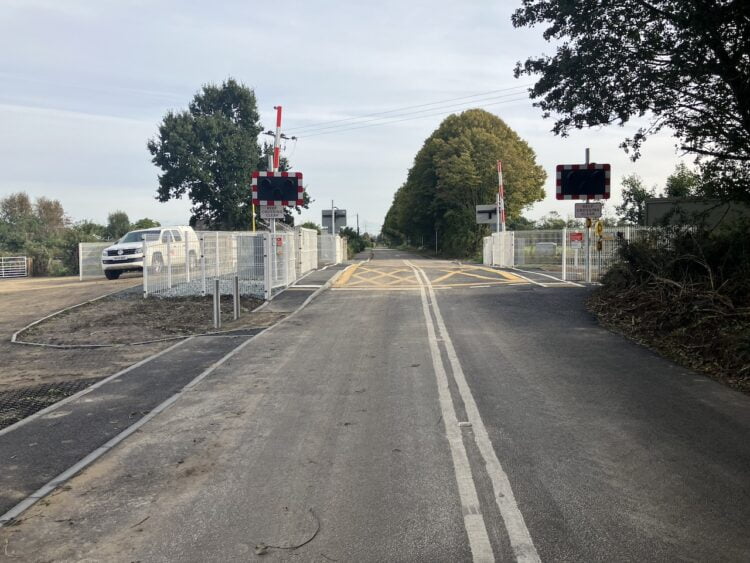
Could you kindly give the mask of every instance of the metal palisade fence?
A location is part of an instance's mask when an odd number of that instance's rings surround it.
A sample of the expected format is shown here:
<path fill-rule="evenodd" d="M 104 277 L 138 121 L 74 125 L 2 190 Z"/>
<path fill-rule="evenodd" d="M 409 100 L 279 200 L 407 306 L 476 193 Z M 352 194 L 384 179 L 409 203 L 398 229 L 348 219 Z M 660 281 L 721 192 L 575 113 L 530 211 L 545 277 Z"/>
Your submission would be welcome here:
<path fill-rule="evenodd" d="M 605 228 L 600 239 L 591 229 L 590 236 L 584 228 L 578 229 L 512 231 L 492 234 L 484 239 L 483 252 L 483 264 L 509 268 L 538 270 L 565 281 L 586 281 L 587 253 L 590 266 L 590 281 L 599 281 L 604 274 L 619 258 L 618 250 L 621 244 L 644 237 L 652 230 L 647 227 L 622 226 Z M 601 250 L 597 250 L 597 240 L 601 240 Z M 592 237 L 588 245 L 587 236 Z"/>

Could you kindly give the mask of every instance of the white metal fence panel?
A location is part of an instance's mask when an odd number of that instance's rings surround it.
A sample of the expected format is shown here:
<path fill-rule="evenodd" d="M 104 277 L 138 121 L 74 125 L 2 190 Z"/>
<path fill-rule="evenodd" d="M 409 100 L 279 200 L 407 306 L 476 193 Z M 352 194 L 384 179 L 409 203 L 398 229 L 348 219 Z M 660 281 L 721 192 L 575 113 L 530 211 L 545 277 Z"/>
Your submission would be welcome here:
<path fill-rule="evenodd" d="M 564 245 L 564 262 L 563 279 L 569 281 L 586 281 L 586 253 L 590 253 L 590 281 L 595 282 L 600 281 L 602 277 L 619 259 L 619 249 L 621 245 L 631 241 L 635 241 L 653 231 L 650 227 L 634 226 L 605 227 L 601 239 L 601 251 L 597 247 L 597 242 L 599 238 L 591 229 L 590 244 L 587 252 L 587 235 L 584 229 L 563 229 Z"/>
<path fill-rule="evenodd" d="M 286 287 L 292 284 L 297 278 L 296 270 L 297 262 L 296 256 L 297 244 L 295 232 L 277 232 L 270 235 L 272 248 L 270 254 L 272 258 L 271 263 L 272 268 L 270 274 L 270 285 L 272 289 L 276 289 Z"/>
<path fill-rule="evenodd" d="M 538 269 L 567 281 L 587 281 L 586 269 L 587 257 L 587 234 L 585 229 L 561 229 L 563 230 L 510 231 L 503 233 L 495 233 L 483 239 L 483 264 L 511 268 L 525 268 Z M 653 230 L 648 227 L 622 226 L 605 228 L 602 235 L 602 248 L 598 251 L 597 244 L 598 238 L 592 229 L 589 249 L 590 281 L 597 282 L 619 259 L 618 250 L 622 244 L 645 237 Z"/>
<path fill-rule="evenodd" d="M 0 257 L 0 278 L 10 278 L 25 277 L 28 275 L 27 256 L 16 256 L 14 257 Z"/>
<path fill-rule="evenodd" d="M 298 242 L 297 265 L 297 275 L 299 277 L 317 268 L 318 262 L 318 234 L 316 230 L 299 227 L 297 229 Z"/>
<path fill-rule="evenodd" d="M 346 259 L 346 240 L 338 235 L 333 235 L 323 234 L 318 237 L 318 265 L 327 265 L 340 263 Z"/>
<path fill-rule="evenodd" d="M 483 263 L 485 265 L 494 265 L 493 255 L 492 252 L 493 240 L 491 236 L 487 236 L 483 238 L 483 253 L 482 251 Z"/>
<path fill-rule="evenodd" d="M 492 246 L 492 255 L 493 265 L 504 267 L 514 267 L 514 247 L 515 233 L 510 230 L 505 232 L 491 234 Z"/>
<path fill-rule="evenodd" d="M 264 297 L 264 233 L 232 232 L 197 232 L 195 238 L 179 241 L 144 242 L 145 267 L 144 272 L 144 296 L 159 295 L 164 297 L 205 295 L 211 293 L 214 280 L 219 279 L 221 293 L 231 294 L 235 275 L 239 278 L 240 294 Z"/>
<path fill-rule="evenodd" d="M 553 273 L 562 274 L 562 230 L 536 230 L 534 231 L 514 231 L 514 254 L 513 263 L 516 268 L 524 268 L 529 267 L 542 269 Z"/>
<path fill-rule="evenodd" d="M 89 243 L 79 243 L 78 247 L 79 267 L 79 280 L 103 277 L 104 273 L 102 267 L 102 254 L 105 248 L 112 245 L 112 242 L 93 242 Z"/>

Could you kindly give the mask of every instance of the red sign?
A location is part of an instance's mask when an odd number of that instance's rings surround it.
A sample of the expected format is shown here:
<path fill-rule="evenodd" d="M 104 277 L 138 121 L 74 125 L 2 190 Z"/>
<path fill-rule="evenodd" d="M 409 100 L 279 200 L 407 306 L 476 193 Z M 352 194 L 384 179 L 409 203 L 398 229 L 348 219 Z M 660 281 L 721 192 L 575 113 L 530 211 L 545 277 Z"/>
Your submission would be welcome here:
<path fill-rule="evenodd" d="M 570 241 L 583 241 L 583 233 L 579 232 L 571 232 L 569 236 L 570 236 Z"/>
<path fill-rule="evenodd" d="M 276 237 L 276 246 L 280 246 L 279 247 L 283 245 L 283 241 L 282 237 Z"/>

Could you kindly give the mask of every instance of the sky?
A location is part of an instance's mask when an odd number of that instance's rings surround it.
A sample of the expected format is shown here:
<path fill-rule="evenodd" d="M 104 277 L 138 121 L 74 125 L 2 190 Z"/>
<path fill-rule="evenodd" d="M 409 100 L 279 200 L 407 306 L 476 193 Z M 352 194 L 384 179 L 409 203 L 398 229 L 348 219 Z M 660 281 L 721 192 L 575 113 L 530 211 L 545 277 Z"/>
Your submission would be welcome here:
<path fill-rule="evenodd" d="M 637 172 L 649 186 L 661 187 L 680 159 L 668 131 L 648 140 L 638 161 L 633 164 L 618 145 L 638 124 L 577 131 L 564 139 L 551 134 L 552 120 L 545 120 L 523 92 L 533 79 L 512 77 L 516 61 L 555 50 L 542 39 L 542 28 L 513 28 L 509 17 L 521 1 L 383 0 L 378 2 L 309 0 L 272 3 L 255 1 L 129 0 L 0 0 L 0 197 L 19 191 L 60 200 L 71 219 L 104 222 L 111 211 L 124 210 L 133 221 L 146 216 L 167 225 L 188 223 L 190 200 L 159 202 L 155 199 L 159 171 L 151 162 L 146 143 L 167 111 L 184 109 L 203 83 L 220 83 L 230 76 L 255 90 L 264 129 L 274 128 L 276 104 L 284 107 L 282 129 L 299 140 L 287 142 L 283 152 L 295 170 L 302 171 L 313 203 L 298 220 L 320 223 L 321 210 L 333 205 L 347 210 L 350 224 L 377 233 L 396 192 L 424 141 L 450 112 L 481 106 L 499 116 L 530 144 L 547 173 L 546 198 L 523 213 L 534 220 L 552 211 L 572 217 L 573 203 L 554 200 L 554 168 L 557 163 L 583 163 L 585 147 L 591 148 L 591 161 L 611 163 L 613 196 L 604 209 L 612 210 L 620 201 L 620 179 Z M 360 120 L 360 127 L 319 129 L 328 122 L 458 98 L 463 100 L 411 109 L 422 112 L 388 122 Z"/>

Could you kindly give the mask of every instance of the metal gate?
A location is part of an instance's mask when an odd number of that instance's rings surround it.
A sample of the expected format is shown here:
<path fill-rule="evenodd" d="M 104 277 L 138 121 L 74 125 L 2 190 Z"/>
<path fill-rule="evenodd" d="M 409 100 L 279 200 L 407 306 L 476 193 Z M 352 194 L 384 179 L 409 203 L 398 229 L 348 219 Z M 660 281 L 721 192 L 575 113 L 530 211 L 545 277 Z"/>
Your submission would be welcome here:
<path fill-rule="evenodd" d="M 15 257 L 0 257 L 0 278 L 8 278 L 25 277 L 28 275 L 27 264 L 27 256 L 17 256 Z"/>

